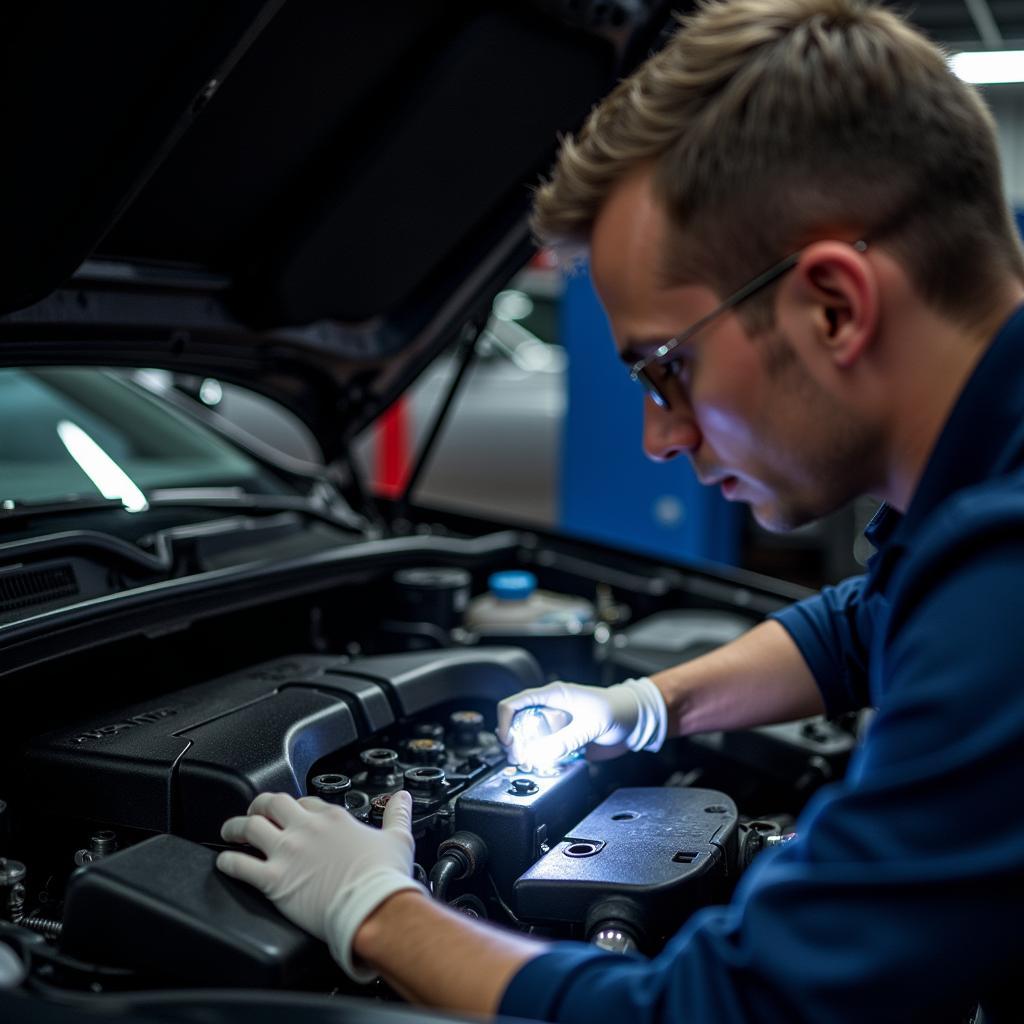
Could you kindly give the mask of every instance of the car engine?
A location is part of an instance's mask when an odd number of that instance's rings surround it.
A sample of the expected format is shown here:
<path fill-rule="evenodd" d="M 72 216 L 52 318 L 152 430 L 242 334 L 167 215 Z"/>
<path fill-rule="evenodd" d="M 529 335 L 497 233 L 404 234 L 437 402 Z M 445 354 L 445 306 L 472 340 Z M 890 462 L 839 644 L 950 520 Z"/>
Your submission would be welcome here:
<path fill-rule="evenodd" d="M 40 985 L 61 992 L 117 992 L 207 986 L 332 992 L 357 990 L 330 960 L 323 945 L 287 922 L 263 896 L 214 869 L 222 823 L 267 790 L 319 797 L 378 827 L 388 800 L 400 788 L 412 794 L 417 875 L 435 898 L 470 916 L 546 937 L 582 939 L 614 951 L 654 955 L 695 909 L 725 900 L 753 856 L 790 833 L 794 816 L 816 787 L 842 773 L 854 741 L 849 725 L 817 719 L 745 732 L 672 740 L 659 752 L 592 764 L 578 754 L 546 768 L 510 764 L 494 733 L 497 700 L 559 676 L 609 683 L 701 655 L 758 621 L 713 604 L 678 609 L 623 586 L 612 595 L 598 587 L 591 621 L 469 630 L 460 611 L 479 573 L 443 565 L 376 575 L 370 583 L 333 592 L 367 606 L 342 632 L 320 598 L 291 604 L 317 649 L 271 657 L 175 688 L 157 666 L 148 685 L 127 647 L 78 655 L 83 672 L 133 675 L 141 699 L 125 703 L 72 701 L 59 726 L 23 740 L 0 797 L 0 939 L 19 952 Z M 288 615 L 272 609 L 219 622 L 235 641 L 249 633 L 253 650 L 274 649 L 256 638 L 276 620 L 275 642 L 289 642 Z M 176 659 L 174 632 L 152 635 L 147 651 Z M 588 590 L 583 577 L 551 573 L 547 579 L 580 595 Z M 34 720 L 46 720 L 41 689 L 36 698 Z M 393 998 L 381 981 L 371 993 Z"/>

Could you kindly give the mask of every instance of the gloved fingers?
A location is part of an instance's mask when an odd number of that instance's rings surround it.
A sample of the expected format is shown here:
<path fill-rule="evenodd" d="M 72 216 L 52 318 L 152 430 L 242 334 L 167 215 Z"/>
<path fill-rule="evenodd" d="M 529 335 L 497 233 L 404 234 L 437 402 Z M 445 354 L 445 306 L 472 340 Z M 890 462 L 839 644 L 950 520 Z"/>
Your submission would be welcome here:
<path fill-rule="evenodd" d="M 300 822 L 306 812 L 294 798 L 284 793 L 261 793 L 254 799 L 247 812 L 249 815 L 260 814 L 282 828 Z"/>
<path fill-rule="evenodd" d="M 546 737 L 538 737 L 531 742 L 527 758 L 534 763 L 553 763 L 561 758 L 594 742 L 605 730 L 600 724 L 587 721 L 584 716 L 573 720 L 569 725 Z"/>
<path fill-rule="evenodd" d="M 308 811 L 315 812 L 322 812 L 328 810 L 334 805 L 330 804 L 318 797 L 314 796 L 303 796 L 298 799 L 297 803 Z"/>
<path fill-rule="evenodd" d="M 411 795 L 403 789 L 393 794 L 386 804 L 382 822 L 382 830 L 387 831 L 396 830 L 411 833 L 412 809 L 412 802 Z"/>
<path fill-rule="evenodd" d="M 525 723 L 525 728 L 515 728 L 520 719 L 515 718 L 511 734 L 511 742 L 506 749 L 509 760 L 516 764 L 540 763 L 542 755 L 538 754 L 538 741 L 547 736 L 558 734 L 573 722 L 574 716 L 563 708 L 549 705 L 533 705 L 532 708 L 539 713 L 536 718 Z M 530 713 L 529 706 L 516 714 L 521 715 Z M 592 732 L 596 730 L 596 726 L 588 726 Z M 555 699 L 552 695 L 545 699 Z"/>
<path fill-rule="evenodd" d="M 225 874 L 254 886 L 260 891 L 265 893 L 270 890 L 276 879 L 276 871 L 269 863 L 247 854 L 235 851 L 223 851 L 217 855 L 216 867 Z"/>
<path fill-rule="evenodd" d="M 506 756 L 509 763 L 513 765 L 519 765 L 525 763 L 526 753 L 521 743 L 514 742 L 506 746 Z"/>
<path fill-rule="evenodd" d="M 544 697 L 549 697 L 561 689 L 556 690 L 559 684 L 550 684 L 546 686 L 527 689 L 500 701 L 497 706 L 497 728 L 496 733 L 500 742 L 507 747 L 511 744 L 510 727 L 515 714 L 524 708 L 541 705 L 545 703 Z"/>
<path fill-rule="evenodd" d="M 281 830 L 266 818 L 260 815 L 236 816 L 227 820 L 221 828 L 221 837 L 227 842 L 244 843 L 254 847 L 265 854 L 270 854 L 282 836 Z"/>
<path fill-rule="evenodd" d="M 509 698 L 505 698 L 497 704 L 497 721 L 496 734 L 500 743 L 506 747 L 510 745 L 511 741 L 510 729 L 515 713 L 534 702 L 526 696 L 533 692 L 528 690 Z"/>

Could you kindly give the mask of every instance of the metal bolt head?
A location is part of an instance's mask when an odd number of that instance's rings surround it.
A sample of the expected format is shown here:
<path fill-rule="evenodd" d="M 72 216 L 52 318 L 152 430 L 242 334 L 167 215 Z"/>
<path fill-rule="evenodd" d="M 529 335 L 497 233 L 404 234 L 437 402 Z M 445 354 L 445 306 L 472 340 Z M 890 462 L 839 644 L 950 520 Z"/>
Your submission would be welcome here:
<path fill-rule="evenodd" d="M 523 778 L 514 778 L 511 782 L 508 792 L 512 795 L 519 796 L 526 796 L 531 795 L 537 792 L 539 788 L 535 782 L 529 779 Z"/>

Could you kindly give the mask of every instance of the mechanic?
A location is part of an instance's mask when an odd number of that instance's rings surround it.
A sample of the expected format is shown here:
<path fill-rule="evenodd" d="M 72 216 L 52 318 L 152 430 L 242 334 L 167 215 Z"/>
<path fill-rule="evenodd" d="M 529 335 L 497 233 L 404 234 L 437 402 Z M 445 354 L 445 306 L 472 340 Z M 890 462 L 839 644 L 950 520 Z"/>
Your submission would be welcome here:
<path fill-rule="evenodd" d="M 854 0 L 728 0 L 704 4 L 675 37 L 596 109 L 579 137 L 564 142 L 553 178 L 537 194 L 534 226 L 547 243 L 588 248 L 592 275 L 626 366 L 646 391 L 643 448 L 656 461 L 686 455 L 702 481 L 751 506 L 759 523 L 781 531 L 811 521 L 865 492 L 885 500 L 866 533 L 877 549 L 867 572 L 777 615 L 725 648 L 669 671 L 604 690 L 559 683 L 503 701 L 498 714 L 503 742 L 515 709 L 540 704 L 569 712 L 573 721 L 547 741 L 553 754 L 587 744 L 597 756 L 659 746 L 665 737 L 875 706 L 877 715 L 844 780 L 817 793 L 797 823 L 797 840 L 757 858 L 728 905 L 698 912 L 653 961 L 619 956 L 577 943 L 546 944 L 480 924 L 434 902 L 412 881 L 409 795 L 393 796 L 380 832 L 314 800 L 261 794 L 246 816 L 226 822 L 224 837 L 259 847 L 266 861 L 235 851 L 219 855 L 221 869 L 258 886 L 292 919 L 328 941 L 337 960 L 356 979 L 381 974 L 411 1000 L 445 1008 L 565 1021 L 834 1022 L 956 1020 L 979 999 L 992 1021 L 1021 1019 L 1009 986 L 1013 968 L 1024 960 L 1024 933 L 1018 923 L 1024 877 L 1024 817 L 1014 808 L 1024 774 L 1024 648 L 1020 596 L 1024 566 L 1024 262 L 1002 190 L 994 124 L 976 92 L 953 76 L 942 54 L 893 12 Z"/>

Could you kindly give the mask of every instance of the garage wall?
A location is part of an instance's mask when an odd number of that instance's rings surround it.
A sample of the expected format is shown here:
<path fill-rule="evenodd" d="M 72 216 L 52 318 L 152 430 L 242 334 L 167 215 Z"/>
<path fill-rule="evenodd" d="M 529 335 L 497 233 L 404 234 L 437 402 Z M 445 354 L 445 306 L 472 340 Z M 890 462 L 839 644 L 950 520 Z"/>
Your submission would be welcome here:
<path fill-rule="evenodd" d="M 1008 196 L 1018 210 L 1024 210 L 1024 86 L 1013 85 L 992 86 L 984 90 L 984 95 L 995 115 L 998 124 L 1004 169 L 1004 178 Z"/>

